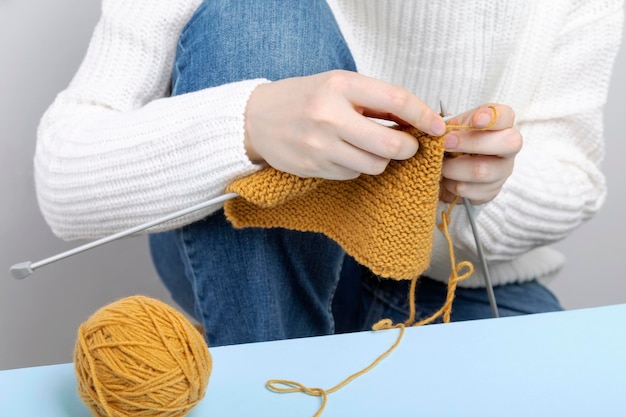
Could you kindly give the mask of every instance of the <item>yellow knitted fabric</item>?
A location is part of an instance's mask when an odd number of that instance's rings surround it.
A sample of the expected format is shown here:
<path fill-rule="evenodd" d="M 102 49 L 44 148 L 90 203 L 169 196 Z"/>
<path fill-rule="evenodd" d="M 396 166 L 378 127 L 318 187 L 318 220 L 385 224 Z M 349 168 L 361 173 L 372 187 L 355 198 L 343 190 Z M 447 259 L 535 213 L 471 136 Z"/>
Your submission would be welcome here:
<path fill-rule="evenodd" d="M 336 181 L 317 178 L 301 178 L 269 167 L 254 174 L 235 181 L 228 187 L 228 191 L 237 193 L 242 196 L 224 203 L 226 216 L 235 227 L 280 227 L 295 230 L 323 233 L 341 245 L 345 251 L 376 274 L 386 278 L 409 279 L 419 276 L 428 266 L 431 254 L 441 171 L 444 152 L 443 137 L 432 137 L 412 127 L 401 128 L 418 138 L 420 146 L 416 156 L 404 161 L 391 161 L 383 174 L 374 176 L 364 175 L 350 181 Z"/>

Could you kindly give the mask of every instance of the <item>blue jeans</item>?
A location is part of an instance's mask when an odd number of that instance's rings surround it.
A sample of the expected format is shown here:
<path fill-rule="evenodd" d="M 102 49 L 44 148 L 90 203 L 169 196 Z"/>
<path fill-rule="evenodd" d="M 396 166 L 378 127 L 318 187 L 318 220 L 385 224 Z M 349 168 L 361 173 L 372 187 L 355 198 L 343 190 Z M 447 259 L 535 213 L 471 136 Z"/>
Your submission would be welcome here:
<path fill-rule="evenodd" d="M 407 319 L 407 283 L 379 279 L 355 262 L 333 241 L 320 234 L 261 228 L 233 229 L 220 210 L 207 218 L 179 229 L 150 236 L 150 249 L 157 272 L 177 303 L 204 326 L 206 341 L 212 346 L 320 335 L 368 329 L 378 319 L 388 317 L 398 322 Z M 202 3 L 181 34 L 173 76 L 173 94 L 177 95 L 247 79 L 263 77 L 272 80 L 308 75 L 335 69 L 356 71 L 355 63 L 330 10 L 324 0 L 298 1 L 210 0 Z M 509 299 L 513 306 L 507 313 L 519 314 L 560 309 L 554 296 L 536 282 L 515 286 L 501 286 L 495 291 L 502 300 Z M 491 316 L 489 307 L 481 291 L 459 289 L 452 318 L 458 320 Z M 427 315 L 440 307 L 443 301 L 439 290 L 446 287 L 424 277 L 418 290 L 420 314 Z"/>

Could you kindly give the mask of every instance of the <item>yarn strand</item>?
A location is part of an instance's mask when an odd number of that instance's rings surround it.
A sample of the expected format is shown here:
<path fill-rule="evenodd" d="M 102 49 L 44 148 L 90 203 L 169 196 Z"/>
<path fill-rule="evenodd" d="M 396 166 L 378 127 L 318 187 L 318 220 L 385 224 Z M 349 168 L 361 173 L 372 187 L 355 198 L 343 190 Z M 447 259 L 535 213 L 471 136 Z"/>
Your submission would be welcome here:
<path fill-rule="evenodd" d="M 409 297 L 409 316 L 404 323 L 405 326 L 411 326 L 415 327 L 428 324 L 443 316 L 443 322 L 447 323 L 450 321 L 452 308 L 457 286 L 459 282 L 470 277 L 474 270 L 473 264 L 468 261 L 463 261 L 457 264 L 456 261 L 452 239 L 449 233 L 448 227 L 450 223 L 450 216 L 459 198 L 455 197 L 446 211 L 442 212 L 442 221 L 436 226 L 444 233 L 449 249 L 451 268 L 451 274 L 448 280 L 448 286 L 446 298 L 441 308 L 430 316 L 418 322 L 415 322 L 416 310 L 416 302 L 415 295 L 417 288 L 417 282 L 420 277 L 415 277 L 411 281 L 408 297 Z M 389 319 L 383 319 L 373 326 L 374 330 L 393 327 Z M 465 267 L 465 272 L 461 273 Z"/>
<path fill-rule="evenodd" d="M 452 274 L 449 276 L 446 300 L 441 308 L 429 317 L 417 322 L 412 326 L 420 326 L 431 323 L 438 318 L 443 316 L 443 323 L 449 323 L 451 318 L 452 306 L 456 291 L 457 286 L 459 282 L 470 277 L 474 270 L 473 264 L 468 261 L 463 261 L 457 264 L 456 261 L 452 239 L 449 233 L 448 227 L 450 223 L 450 215 L 459 197 L 455 197 L 446 211 L 442 212 L 442 220 L 437 227 L 443 232 L 448 244 Z M 410 306 L 411 311 L 416 309 L 414 301 Z M 466 268 L 465 272 L 461 274 L 462 268 Z M 415 296 L 411 294 L 413 301 Z"/>
<path fill-rule="evenodd" d="M 400 329 L 398 336 L 393 345 L 375 359 L 371 364 L 359 371 L 352 374 L 336 385 L 329 389 L 317 388 L 318 387 L 310 388 L 298 382 L 289 380 L 279 379 L 274 379 L 267 381 L 266 386 L 269 390 L 278 393 L 288 393 L 301 392 L 313 396 L 317 396 L 322 398 L 321 404 L 318 410 L 312 417 L 319 417 L 325 408 L 327 403 L 328 395 L 337 391 L 359 377 L 370 371 L 398 347 L 403 337 L 405 328 L 404 324 L 398 324 L 392 327 Z"/>
<path fill-rule="evenodd" d="M 449 246 L 450 260 L 452 268 L 452 272 L 449 278 L 446 299 L 442 307 L 435 313 L 415 324 L 416 308 L 415 295 L 418 277 L 412 278 L 409 291 L 409 318 L 403 323 L 394 324 L 390 319 L 383 319 L 373 325 L 372 330 L 376 331 L 397 328 L 401 330 L 394 344 L 374 360 L 371 364 L 359 371 L 354 373 L 330 389 L 325 389 L 316 387 L 310 388 L 296 381 L 281 379 L 273 379 L 266 382 L 266 387 L 270 390 L 277 393 L 291 393 L 300 392 L 305 394 L 322 398 L 321 405 L 313 417 L 319 417 L 326 407 L 328 400 L 328 395 L 337 391 L 352 381 L 370 371 L 399 346 L 404 334 L 405 326 L 421 326 L 432 322 L 443 315 L 443 323 L 449 323 L 451 316 L 452 305 L 456 292 L 457 284 L 472 275 L 474 269 L 472 263 L 467 261 L 456 263 L 453 244 L 448 229 L 451 213 L 457 201 L 456 197 L 450 204 L 447 210 L 442 213 L 442 220 L 437 226 L 444 234 Z M 461 273 L 465 267 L 465 272 Z"/>

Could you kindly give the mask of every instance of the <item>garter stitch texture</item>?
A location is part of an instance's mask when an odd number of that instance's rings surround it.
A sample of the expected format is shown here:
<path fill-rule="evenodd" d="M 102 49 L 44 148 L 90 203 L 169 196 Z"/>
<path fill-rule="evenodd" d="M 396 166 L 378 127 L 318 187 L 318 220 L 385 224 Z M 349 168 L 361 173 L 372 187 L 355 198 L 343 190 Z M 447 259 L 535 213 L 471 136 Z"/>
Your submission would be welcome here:
<path fill-rule="evenodd" d="M 411 279 L 417 277 L 428 267 L 431 253 L 444 151 L 443 137 L 430 136 L 412 127 L 401 127 L 419 139 L 420 146 L 416 156 L 404 161 L 391 161 L 383 174 L 374 176 L 364 175 L 350 181 L 336 181 L 317 178 L 302 178 L 276 170 L 270 167 L 235 181 L 228 187 L 228 191 L 242 195 L 225 203 L 225 214 L 235 227 L 279 227 L 301 231 L 319 232 L 324 234 L 341 245 L 347 253 L 381 277 L 399 279 Z"/>

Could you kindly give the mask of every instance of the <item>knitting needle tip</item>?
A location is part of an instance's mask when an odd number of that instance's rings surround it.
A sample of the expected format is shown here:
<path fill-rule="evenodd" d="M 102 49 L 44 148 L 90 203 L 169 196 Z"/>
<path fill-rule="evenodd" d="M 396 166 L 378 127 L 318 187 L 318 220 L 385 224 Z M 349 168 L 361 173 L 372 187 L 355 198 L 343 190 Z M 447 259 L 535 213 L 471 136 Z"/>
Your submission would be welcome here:
<path fill-rule="evenodd" d="M 33 269 L 31 267 L 32 263 L 29 261 L 18 263 L 10 267 L 10 272 L 13 278 L 18 279 L 23 279 L 29 276 L 33 273 Z"/>

